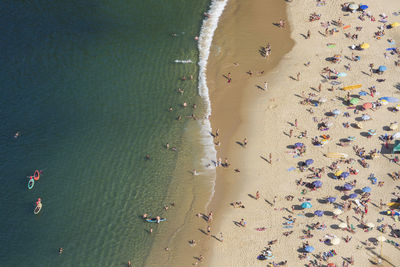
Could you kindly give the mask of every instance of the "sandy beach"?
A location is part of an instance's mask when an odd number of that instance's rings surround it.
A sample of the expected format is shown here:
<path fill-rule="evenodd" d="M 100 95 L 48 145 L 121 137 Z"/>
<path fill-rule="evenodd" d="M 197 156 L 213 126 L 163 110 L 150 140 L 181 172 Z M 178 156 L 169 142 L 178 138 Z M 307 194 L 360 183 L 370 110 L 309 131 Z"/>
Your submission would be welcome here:
<path fill-rule="evenodd" d="M 399 226 L 398 217 L 380 214 L 389 209 L 385 203 L 394 202 L 399 191 L 397 178 L 390 175 L 400 170 L 398 163 L 392 161 L 391 148 L 396 140 L 384 140 L 398 131 L 395 124 L 400 118 L 395 110 L 399 96 L 398 73 L 400 69 L 395 63 L 398 59 L 397 51 L 386 49 L 398 47 L 400 27 L 390 25 L 400 20 L 396 12 L 400 11 L 400 2 L 392 0 L 362 2 L 368 9 L 351 12 L 341 6 L 346 1 L 295 1 L 272 5 L 278 10 L 268 10 L 274 15 L 266 16 L 264 11 L 272 1 L 257 1 L 249 3 L 231 1 L 221 19 L 212 48 L 207 76 L 212 100 L 212 125 L 215 137 L 219 158 L 223 166 L 218 167 L 216 193 L 207 215 L 212 210 L 214 219 L 208 223 L 200 218 L 204 236 L 215 236 L 197 252 L 205 257 L 192 263 L 210 266 L 259 266 L 283 264 L 290 266 L 368 266 L 381 262 L 383 266 L 398 266 L 399 250 L 396 245 Z M 288 21 L 279 21 L 285 18 L 285 5 L 288 13 Z M 269 42 L 272 54 L 265 56 Z M 386 66 L 380 75 L 379 66 Z M 378 100 L 382 97 L 390 101 Z"/>

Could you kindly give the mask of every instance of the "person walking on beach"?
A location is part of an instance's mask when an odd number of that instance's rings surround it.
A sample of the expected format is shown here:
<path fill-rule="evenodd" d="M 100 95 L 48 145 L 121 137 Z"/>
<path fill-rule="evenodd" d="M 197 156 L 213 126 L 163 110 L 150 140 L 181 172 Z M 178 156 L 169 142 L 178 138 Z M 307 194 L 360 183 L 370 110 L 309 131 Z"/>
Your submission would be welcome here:
<path fill-rule="evenodd" d="M 268 84 L 265 80 L 264 85 L 264 89 L 267 90 L 268 88 Z"/>
<path fill-rule="evenodd" d="M 309 39 L 311 34 L 310 30 L 308 30 L 307 33 L 306 39 Z"/>
<path fill-rule="evenodd" d="M 227 83 L 230 83 L 232 79 L 231 77 L 231 73 L 229 72 L 227 75 Z"/>
<path fill-rule="evenodd" d="M 255 199 L 256 198 L 257 201 L 260 197 L 260 194 L 258 190 L 256 193 Z"/>
<path fill-rule="evenodd" d="M 207 235 L 211 235 L 211 228 L 208 224 L 207 229 Z"/>
<path fill-rule="evenodd" d="M 269 153 L 269 163 L 272 164 L 272 153 Z"/>
<path fill-rule="evenodd" d="M 296 118 L 294 124 L 297 129 L 298 127 L 298 122 Z"/>
<path fill-rule="evenodd" d="M 247 138 L 244 138 L 243 142 L 243 146 L 246 147 L 248 142 Z"/>
<path fill-rule="evenodd" d="M 293 134 L 293 129 L 290 129 L 289 134 L 290 139 L 291 138 Z"/>
<path fill-rule="evenodd" d="M 300 74 L 302 73 L 298 72 L 297 75 L 297 79 L 295 80 L 300 81 Z"/>

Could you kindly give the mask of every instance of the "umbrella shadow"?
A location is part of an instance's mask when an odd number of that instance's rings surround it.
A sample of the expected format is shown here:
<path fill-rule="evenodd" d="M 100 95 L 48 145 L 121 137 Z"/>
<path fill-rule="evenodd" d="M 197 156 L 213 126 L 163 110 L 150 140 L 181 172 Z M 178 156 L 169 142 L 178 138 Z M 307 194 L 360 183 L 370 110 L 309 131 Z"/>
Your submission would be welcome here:
<path fill-rule="evenodd" d="M 302 210 L 304 209 L 300 206 L 302 205 L 294 205 L 292 206 L 294 210 Z"/>
<path fill-rule="evenodd" d="M 369 76 L 371 76 L 370 73 L 364 72 L 366 71 L 361 71 L 362 74 Z"/>
<path fill-rule="evenodd" d="M 254 195 L 250 194 L 248 194 L 249 197 L 254 199 L 257 200 L 257 199 Z"/>
<path fill-rule="evenodd" d="M 328 177 L 332 179 L 337 180 L 337 178 L 334 174 L 334 173 L 331 172 L 327 174 Z"/>
<path fill-rule="evenodd" d="M 322 204 L 326 204 L 329 202 L 325 199 L 317 199 L 318 203 Z"/>
<path fill-rule="evenodd" d="M 260 155 L 260 158 L 269 163 L 270 163 L 269 160 L 264 157 Z"/>
<path fill-rule="evenodd" d="M 259 85 L 255 85 L 255 87 L 263 91 L 265 91 L 265 88 L 264 88 Z"/>
<path fill-rule="evenodd" d="M 361 189 L 358 189 L 354 190 L 355 193 L 360 195 L 364 193 Z"/>
<path fill-rule="evenodd" d="M 328 216 L 332 216 L 335 214 L 333 212 L 329 211 L 324 211 L 324 215 Z"/>
<path fill-rule="evenodd" d="M 243 147 L 244 147 L 244 144 L 242 142 L 238 141 L 236 141 L 236 145 L 237 144 Z"/>
<path fill-rule="evenodd" d="M 384 126 L 381 128 L 385 131 L 391 131 L 390 127 L 388 126 Z"/>
<path fill-rule="evenodd" d="M 314 217 L 315 215 L 313 213 L 307 212 L 309 213 L 305 213 L 305 217 L 310 218 Z"/>
<path fill-rule="evenodd" d="M 289 76 L 289 78 L 295 81 L 297 81 L 297 79 L 292 76 Z"/>
<path fill-rule="evenodd" d="M 355 129 L 359 129 L 358 125 L 355 123 L 351 123 L 350 126 Z"/>
<path fill-rule="evenodd" d="M 333 224 L 329 226 L 331 227 L 329 228 L 336 230 L 340 229 L 340 228 L 337 224 Z"/>
<path fill-rule="evenodd" d="M 367 138 L 371 136 L 368 132 L 360 132 L 360 135 Z"/>

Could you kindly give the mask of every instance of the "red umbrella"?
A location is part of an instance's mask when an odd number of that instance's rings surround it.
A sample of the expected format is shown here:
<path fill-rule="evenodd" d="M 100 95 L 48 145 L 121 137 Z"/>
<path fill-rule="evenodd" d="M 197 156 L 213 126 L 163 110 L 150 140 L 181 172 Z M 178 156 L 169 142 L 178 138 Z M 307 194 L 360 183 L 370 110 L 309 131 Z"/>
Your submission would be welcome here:
<path fill-rule="evenodd" d="M 365 109 L 369 109 L 372 108 L 373 104 L 372 106 L 372 103 L 368 102 L 369 103 L 364 103 L 362 107 Z"/>

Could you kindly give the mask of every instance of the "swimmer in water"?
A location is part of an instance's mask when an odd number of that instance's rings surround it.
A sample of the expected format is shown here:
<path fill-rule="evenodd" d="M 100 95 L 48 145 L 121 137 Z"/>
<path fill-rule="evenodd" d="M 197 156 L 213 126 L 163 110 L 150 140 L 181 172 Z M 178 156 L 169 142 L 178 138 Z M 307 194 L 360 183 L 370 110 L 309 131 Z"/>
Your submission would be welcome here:
<path fill-rule="evenodd" d="M 61 255 L 63 252 L 63 248 L 61 246 L 59 249 L 59 254 Z"/>
<path fill-rule="evenodd" d="M 14 136 L 15 140 L 16 139 L 20 136 L 20 132 L 18 131 L 17 131 Z"/>

